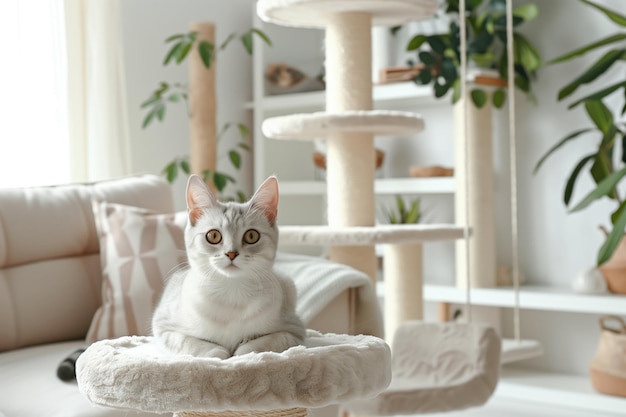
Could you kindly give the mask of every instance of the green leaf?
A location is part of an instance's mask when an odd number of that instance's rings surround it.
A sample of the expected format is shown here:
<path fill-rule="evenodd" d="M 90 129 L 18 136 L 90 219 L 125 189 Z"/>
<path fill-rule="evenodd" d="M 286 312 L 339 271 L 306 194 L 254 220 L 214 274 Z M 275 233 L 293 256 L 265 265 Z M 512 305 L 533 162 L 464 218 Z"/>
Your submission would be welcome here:
<path fill-rule="evenodd" d="M 409 42 L 407 46 L 407 51 L 411 51 L 419 49 L 426 40 L 428 36 L 422 35 L 415 35 Z"/>
<path fill-rule="evenodd" d="M 592 100 L 594 101 L 585 101 L 585 108 L 589 116 L 601 132 L 606 135 L 610 132 L 613 125 L 613 115 L 607 107 L 602 101 Z"/>
<path fill-rule="evenodd" d="M 624 163 L 626 163 L 626 133 L 622 133 L 622 138 L 621 142 L 622 148 L 622 154 L 621 161 Z"/>
<path fill-rule="evenodd" d="M 205 68 L 209 69 L 211 66 L 214 54 L 214 45 L 207 41 L 201 41 L 198 45 L 198 51 Z"/>
<path fill-rule="evenodd" d="M 173 161 L 166 166 L 163 171 L 163 174 L 165 174 L 166 178 L 169 183 L 173 183 L 176 179 L 178 174 L 178 167 L 176 161 Z"/>
<path fill-rule="evenodd" d="M 541 166 L 550 155 L 558 149 L 569 141 L 585 133 L 592 131 L 593 129 L 589 128 L 585 128 L 574 132 L 564 138 L 551 148 L 546 153 L 538 162 L 533 170 L 533 174 L 537 173 Z"/>
<path fill-rule="evenodd" d="M 402 26 L 394 26 L 390 28 L 390 32 L 392 36 L 396 36 L 399 30 L 401 30 Z"/>
<path fill-rule="evenodd" d="M 490 52 L 486 52 L 488 53 L 480 54 L 471 54 L 469 57 L 472 61 L 476 63 L 479 67 L 484 68 L 489 68 L 497 59 L 496 55 Z"/>
<path fill-rule="evenodd" d="M 222 192 L 226 186 L 229 181 L 235 183 L 235 179 L 232 177 L 226 174 L 215 172 L 213 174 L 213 182 L 219 192 Z"/>
<path fill-rule="evenodd" d="M 168 43 L 172 41 L 177 39 L 181 39 L 185 37 L 187 35 L 183 34 L 175 34 L 173 35 L 172 35 L 165 40 L 165 43 Z"/>
<path fill-rule="evenodd" d="M 571 109 L 576 106 L 583 102 L 594 100 L 599 100 L 611 94 L 615 91 L 623 87 L 626 93 L 626 81 L 621 81 L 618 83 L 610 86 L 596 92 L 590 95 L 586 96 L 571 104 L 568 108 Z"/>
<path fill-rule="evenodd" d="M 431 50 L 440 55 L 443 55 L 445 48 L 446 50 L 446 45 L 442 37 L 442 35 L 429 35 L 426 40 L 427 42 L 431 48 Z"/>
<path fill-rule="evenodd" d="M 541 65 L 541 58 L 535 47 L 521 35 L 516 33 L 514 37 L 515 62 L 521 64 L 525 69 L 525 70 L 530 72 L 538 69 Z"/>
<path fill-rule="evenodd" d="M 600 150 L 596 155 L 595 161 L 590 170 L 592 177 L 596 183 L 596 184 L 600 184 L 604 180 L 612 173 L 612 163 L 610 157 L 610 152 Z M 609 196 L 610 198 L 614 198 L 615 194 L 612 192 Z"/>
<path fill-rule="evenodd" d="M 626 16 L 621 15 L 609 9 L 597 4 L 587 0 L 581 0 L 582 2 L 603 12 L 609 19 L 618 24 L 622 26 L 626 26 Z"/>
<path fill-rule="evenodd" d="M 600 198 L 608 195 L 613 192 L 617 184 L 626 174 L 626 168 L 624 168 L 619 171 L 615 172 L 608 176 L 598 183 L 597 187 L 585 196 L 575 207 L 571 209 L 571 212 L 579 211 Z"/>
<path fill-rule="evenodd" d="M 434 87 L 435 98 L 440 98 L 444 96 L 448 91 L 452 84 L 450 83 L 442 84 L 439 82 L 435 82 Z"/>
<path fill-rule="evenodd" d="M 152 121 L 156 114 L 155 109 L 152 109 L 146 116 L 143 121 L 142 126 L 143 129 L 145 129 Z"/>
<path fill-rule="evenodd" d="M 596 154 L 592 154 L 586 156 L 578 162 L 567 181 L 563 196 L 564 205 L 568 206 L 571 198 L 576 181 L 581 171 L 584 167 L 591 159 L 595 158 Z"/>
<path fill-rule="evenodd" d="M 605 72 L 615 62 L 621 58 L 624 53 L 624 50 L 612 50 L 608 52 L 582 74 L 569 84 L 560 90 L 558 96 L 559 101 L 573 93 L 580 85 L 588 83 L 594 80 Z"/>
<path fill-rule="evenodd" d="M 436 61 L 436 59 L 434 55 L 430 52 L 425 51 L 421 51 L 418 55 L 420 61 L 426 65 L 434 65 Z"/>
<path fill-rule="evenodd" d="M 188 161 L 185 159 L 181 160 L 180 159 L 179 165 L 183 172 L 188 175 L 190 174 L 190 167 Z"/>
<path fill-rule="evenodd" d="M 441 74 L 447 83 L 452 83 L 458 76 L 456 67 L 451 59 L 444 59 L 441 64 Z"/>
<path fill-rule="evenodd" d="M 207 182 L 212 178 L 213 174 L 213 172 L 209 170 L 204 170 L 202 173 L 203 180 L 206 182 Z"/>
<path fill-rule="evenodd" d="M 229 158 L 234 167 L 238 169 L 241 167 L 241 156 L 237 151 L 233 150 L 232 150 L 230 151 L 229 152 Z"/>
<path fill-rule="evenodd" d="M 222 43 L 219 48 L 220 50 L 224 50 L 233 39 L 235 39 L 237 34 L 233 32 L 234 33 L 229 34 L 229 35 Z"/>
<path fill-rule="evenodd" d="M 534 3 L 528 3 L 520 6 L 513 10 L 513 15 L 520 17 L 524 19 L 524 21 L 528 21 L 533 19 L 537 17 L 539 13 L 539 9 Z"/>
<path fill-rule="evenodd" d="M 506 95 L 505 91 L 501 88 L 500 88 L 496 90 L 495 90 L 492 96 L 492 102 L 495 108 L 500 109 L 503 105 L 505 101 Z"/>
<path fill-rule="evenodd" d="M 563 62 L 583 55 L 588 52 L 592 50 L 606 45 L 626 39 L 626 33 L 621 34 L 616 34 L 603 39 L 592 43 L 556 58 L 548 62 L 548 64 L 553 64 Z"/>
<path fill-rule="evenodd" d="M 420 219 L 420 201 L 421 200 L 417 199 L 412 202 L 412 203 L 411 207 L 406 217 L 406 219 L 405 223 L 410 224 L 418 223 Z"/>
<path fill-rule="evenodd" d="M 159 121 L 163 121 L 165 114 L 165 109 L 166 109 L 165 105 L 162 104 L 156 108 L 156 115 Z"/>
<path fill-rule="evenodd" d="M 248 54 L 252 54 L 253 50 L 252 32 L 250 31 L 241 36 L 241 39 L 242 43 Z"/>
<path fill-rule="evenodd" d="M 405 207 L 403 199 L 400 195 L 397 195 L 396 198 L 396 203 L 398 208 L 399 218 L 402 221 L 405 217 Z"/>
<path fill-rule="evenodd" d="M 458 77 L 453 83 L 453 90 L 452 103 L 456 103 L 460 98 L 461 94 L 461 89 L 460 80 Z"/>
<path fill-rule="evenodd" d="M 244 142 L 240 143 L 239 142 L 238 146 L 243 149 L 247 151 L 250 151 L 250 146 L 246 143 L 242 143 Z"/>
<path fill-rule="evenodd" d="M 613 229 L 598 252 L 597 264 L 600 265 L 608 261 L 620 242 L 624 234 L 624 230 L 626 227 L 626 208 L 620 206 L 614 217 L 616 219 L 613 223 Z"/>
<path fill-rule="evenodd" d="M 180 95 L 176 93 L 174 93 L 169 96 L 167 100 L 171 102 L 176 103 L 180 102 Z"/>
<path fill-rule="evenodd" d="M 268 46 L 272 46 L 272 42 L 268 35 L 261 30 L 257 28 L 253 28 L 252 31 L 253 34 L 255 34 L 261 38 Z"/>
<path fill-rule="evenodd" d="M 237 124 L 238 129 L 241 137 L 244 139 L 250 136 L 250 132 L 247 126 L 243 124 L 239 123 L 241 124 Z"/>
<path fill-rule="evenodd" d="M 161 100 L 161 97 L 158 96 L 153 93 L 153 95 L 141 104 L 141 108 L 144 108 L 149 106 Z"/>
<path fill-rule="evenodd" d="M 185 59 L 189 52 L 192 46 L 192 42 L 188 42 L 183 45 L 180 50 L 176 56 L 176 63 L 179 64 Z"/>
<path fill-rule="evenodd" d="M 248 198 L 245 193 L 244 193 L 241 191 L 237 191 L 237 201 L 241 203 L 245 203 L 248 199 Z"/>
<path fill-rule="evenodd" d="M 166 65 L 180 53 L 181 48 L 183 48 L 184 42 L 181 41 L 172 46 L 168 53 L 167 54 L 164 60 L 163 65 Z"/>
<path fill-rule="evenodd" d="M 485 91 L 480 89 L 473 89 L 471 92 L 471 97 L 472 101 L 476 107 L 480 109 L 484 106 L 487 101 L 487 95 Z"/>
<path fill-rule="evenodd" d="M 432 75 L 430 67 L 424 67 L 414 79 L 417 83 L 424 85 L 425 85 L 429 84 L 432 80 Z"/>

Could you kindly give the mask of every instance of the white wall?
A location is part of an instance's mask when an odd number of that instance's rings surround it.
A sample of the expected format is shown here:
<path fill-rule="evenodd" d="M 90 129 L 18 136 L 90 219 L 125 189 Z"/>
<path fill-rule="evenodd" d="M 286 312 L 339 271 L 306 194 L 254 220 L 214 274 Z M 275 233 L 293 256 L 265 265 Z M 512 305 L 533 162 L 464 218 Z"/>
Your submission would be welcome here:
<path fill-rule="evenodd" d="M 593 265 L 602 237 L 596 227 L 602 223 L 607 224 L 610 212 L 617 207 L 611 202 L 599 202 L 579 214 L 568 215 L 562 201 L 562 194 L 566 179 L 576 162 L 592 149 L 597 139 L 590 137 L 577 140 L 553 156 L 537 175 L 532 174 L 533 167 L 544 152 L 566 134 L 589 124 L 581 110 L 568 111 L 565 103 L 556 103 L 557 91 L 598 57 L 598 53 L 569 63 L 547 66 L 539 71 L 539 78 L 533 86 L 539 104 L 530 104 L 521 95 L 517 98 L 520 258 L 522 269 L 532 283 L 567 286 L 578 273 Z M 188 125 L 182 110 L 170 113 L 165 123 L 141 130 L 142 113 L 138 104 L 148 96 L 161 79 L 186 80 L 186 67 L 163 68 L 160 64 L 165 52 L 163 41 L 167 36 L 185 29 L 191 20 L 210 20 L 218 23 L 218 39 L 235 30 L 247 29 L 251 21 L 252 0 L 233 0 L 226 2 L 195 0 L 125 0 L 123 4 L 127 75 L 133 139 L 133 159 L 135 170 L 157 172 L 174 156 L 186 153 L 188 148 Z M 531 361 L 530 365 L 584 374 L 597 342 L 598 334 L 596 317 L 587 315 L 526 312 L 522 316 L 524 337 L 535 337 L 547 343 L 547 353 L 540 359 Z M 575 0 L 537 0 L 541 16 L 522 30 L 536 46 L 546 61 L 574 48 L 613 33 L 616 26 L 599 14 Z M 389 148 L 387 163 L 393 168 L 395 159 L 412 152 L 413 162 L 451 164 L 453 160 L 450 109 L 443 104 L 418 110 L 426 117 L 427 129 L 416 141 L 405 140 L 381 145 Z M 218 61 L 218 94 L 219 118 L 222 122 L 249 117 L 240 107 L 251 97 L 251 59 L 236 46 L 226 51 Z M 500 263 L 510 263 L 508 151 L 506 134 L 495 139 L 498 236 L 498 259 Z M 425 249 L 440 256 L 439 265 L 428 267 L 437 275 L 434 280 L 454 282 L 445 271 L 453 271 L 451 247 L 444 244 Z M 440 197 L 428 203 L 439 220 L 451 220 L 450 199 Z M 586 174 L 573 194 L 575 202 L 593 185 Z M 624 10 L 623 0 L 597 0 L 616 10 Z M 500 112 L 496 130 L 506 132 L 506 113 Z M 243 174 L 243 183 L 251 187 L 251 170 Z M 182 183 L 179 181 L 180 201 L 182 208 Z M 511 323 L 509 315 L 504 315 L 503 323 Z M 516 6 L 526 1 L 515 1 Z"/>
<path fill-rule="evenodd" d="M 247 31 L 251 26 L 254 1 L 250 0 L 208 1 L 203 0 L 123 0 L 122 5 L 126 74 L 132 140 L 133 168 L 135 172 L 160 172 L 166 164 L 176 156 L 186 155 L 189 151 L 189 127 L 185 109 L 181 106 L 169 108 L 164 123 L 155 122 L 145 130 L 141 128 L 145 113 L 139 106 L 155 90 L 161 81 L 186 83 L 188 79 L 188 68 L 186 64 L 162 66 L 163 59 L 169 49 L 164 40 L 172 34 L 188 31 L 190 22 L 203 21 L 216 23 L 216 41 L 221 43 L 230 33 Z M 244 103 L 251 99 L 251 58 L 245 51 L 237 39 L 224 51 L 219 52 L 216 71 L 218 119 L 219 129 L 224 123 L 232 121 L 242 122 L 251 127 L 251 112 L 242 110 Z M 235 176 L 244 191 L 251 192 L 252 170 L 249 166 L 238 172 L 233 169 L 226 157 L 218 159 L 218 167 Z M 185 179 L 178 179 L 175 186 L 177 208 L 185 207 L 184 191 Z M 237 143 L 239 136 L 233 129 L 220 145 L 220 155 L 231 147 L 229 143 Z M 251 165 L 252 155 L 244 155 L 244 164 Z"/>

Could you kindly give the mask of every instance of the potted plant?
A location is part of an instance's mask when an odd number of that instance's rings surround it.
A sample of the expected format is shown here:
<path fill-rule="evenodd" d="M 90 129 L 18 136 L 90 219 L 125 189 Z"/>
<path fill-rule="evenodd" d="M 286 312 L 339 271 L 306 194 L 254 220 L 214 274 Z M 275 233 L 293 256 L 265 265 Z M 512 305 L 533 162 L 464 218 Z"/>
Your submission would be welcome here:
<path fill-rule="evenodd" d="M 469 92 L 475 107 L 481 108 L 487 103 L 488 93 L 477 85 L 482 85 L 495 87 L 491 101 L 496 108 L 502 108 L 506 95 L 505 90 L 507 74 L 506 27 L 506 0 L 475 0 L 467 2 L 465 16 L 467 28 L 467 52 L 468 64 L 483 71 L 474 80 L 475 87 Z M 448 33 L 429 35 L 418 34 L 411 38 L 406 49 L 417 53 L 417 61 L 424 67 L 413 80 L 416 84 L 425 85 L 432 84 L 435 97 L 440 98 L 452 90 L 452 102 L 455 103 L 460 97 L 460 30 L 458 22 L 460 17 L 458 0 L 447 0 L 443 3 L 445 13 L 452 16 Z M 536 71 L 541 65 L 541 58 L 537 50 L 523 35 L 514 30 L 515 86 L 533 99 L 531 84 L 536 75 Z M 513 23 L 515 28 L 537 17 L 538 9 L 534 3 L 527 3 L 513 10 Z M 408 62 L 412 67 L 415 62 Z"/>
<path fill-rule="evenodd" d="M 598 252 L 596 262 L 607 279 L 610 290 L 616 292 L 618 283 L 611 283 L 608 270 L 619 269 L 616 279 L 621 281 L 621 292 L 626 292 L 626 245 L 622 244 L 626 222 L 626 202 L 618 186 L 626 175 L 626 121 L 624 117 L 626 110 L 626 77 L 622 70 L 621 77 L 607 87 L 598 88 L 569 104 L 568 109 L 584 106 L 590 125 L 567 135 L 550 148 L 536 164 L 535 174 L 553 153 L 574 139 L 594 135 L 597 139 L 597 148 L 577 161 L 566 182 L 563 194 L 563 201 L 566 207 L 570 207 L 573 191 L 579 178 L 584 171 L 588 171 L 595 183 L 595 188 L 589 192 L 571 208 L 569 212 L 578 212 L 601 198 L 608 198 L 616 202 L 616 208 L 610 216 L 611 228 L 606 230 L 606 238 Z M 566 99 L 584 85 L 599 82 L 610 69 L 622 65 L 626 59 L 626 16 L 587 0 L 580 1 L 605 15 L 609 20 L 618 25 L 618 30 L 612 35 L 576 49 L 551 61 L 552 64 L 573 60 L 591 51 L 604 50 L 604 54 L 580 75 L 565 85 L 558 93 L 558 101 Z M 620 92 L 620 101 L 616 109 L 611 109 L 606 103 L 606 99 Z M 618 247 L 623 249 L 623 255 L 615 252 Z"/>
<path fill-rule="evenodd" d="M 217 48 L 214 42 L 209 38 L 200 38 L 197 31 L 172 35 L 164 41 L 171 46 L 164 57 L 163 66 L 171 63 L 182 64 L 192 53 L 197 52 L 200 62 L 206 71 L 210 71 L 219 52 L 225 50 L 235 39 L 239 38 L 242 45 L 248 54 L 253 54 L 253 35 L 258 36 L 270 46 L 272 42 L 265 33 L 258 29 L 252 28 L 243 34 L 231 33 Z M 140 106 L 147 111 L 142 126 L 145 130 L 154 121 L 164 121 L 168 104 L 184 104 L 188 117 L 192 117 L 193 109 L 190 108 L 189 97 L 190 93 L 187 84 L 162 82 Z M 236 145 L 216 157 L 220 159 L 226 156 L 235 169 L 240 169 L 242 162 L 242 151 L 250 151 L 248 140 L 251 133 L 245 124 L 236 122 L 226 122 L 216 136 L 215 142 L 218 144 L 233 127 L 239 132 L 240 140 Z M 222 193 L 229 183 L 235 184 L 236 180 L 231 176 L 216 169 L 202 169 L 202 172 L 198 172 L 211 187 Z M 162 172 L 170 183 L 175 181 L 180 171 L 189 176 L 191 169 L 189 155 L 175 158 L 165 166 Z M 242 191 L 238 190 L 235 197 L 229 196 L 224 199 L 244 201 L 247 197 Z"/>

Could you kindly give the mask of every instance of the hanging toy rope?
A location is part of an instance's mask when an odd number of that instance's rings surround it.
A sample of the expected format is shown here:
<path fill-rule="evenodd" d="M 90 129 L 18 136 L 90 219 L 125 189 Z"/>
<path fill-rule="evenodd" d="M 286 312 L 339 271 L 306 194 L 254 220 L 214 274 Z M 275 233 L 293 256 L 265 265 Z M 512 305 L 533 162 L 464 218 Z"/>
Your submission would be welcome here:
<path fill-rule="evenodd" d="M 515 298 L 514 315 L 514 332 L 515 340 L 519 343 L 521 339 L 521 332 L 519 300 L 520 293 L 519 282 L 519 248 L 518 225 L 517 190 L 517 157 L 516 140 L 515 101 L 514 80 L 515 76 L 514 69 L 513 15 L 512 10 L 512 0 L 506 0 L 506 7 L 507 59 L 507 83 L 509 121 L 508 125 L 509 131 L 510 174 L 511 231 L 512 273 Z"/>

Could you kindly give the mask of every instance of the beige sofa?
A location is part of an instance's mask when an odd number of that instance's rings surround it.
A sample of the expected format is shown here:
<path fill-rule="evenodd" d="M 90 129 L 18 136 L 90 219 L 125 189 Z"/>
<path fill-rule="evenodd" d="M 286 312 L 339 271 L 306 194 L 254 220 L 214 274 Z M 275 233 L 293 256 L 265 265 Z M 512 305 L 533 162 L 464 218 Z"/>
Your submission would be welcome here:
<path fill-rule="evenodd" d="M 163 180 L 153 175 L 147 175 L 91 184 L 0 190 L 0 416 L 13 417 L 57 416 L 62 417 L 114 416 L 141 415 L 120 410 L 97 408 L 88 403 L 79 393 L 75 382 L 63 382 L 55 375 L 59 363 L 76 349 L 85 346 L 84 339 L 95 313 L 102 301 L 102 270 L 99 243 L 92 208 L 92 199 L 142 207 L 161 213 L 171 213 L 174 209 L 171 187 Z M 336 296 L 308 321 L 308 326 L 325 332 L 347 333 L 353 330 L 355 313 L 354 308 L 358 290 L 348 289 Z"/>

